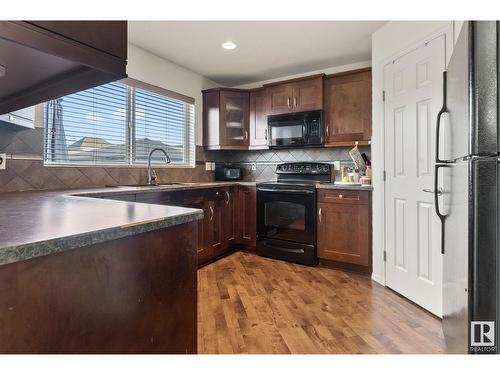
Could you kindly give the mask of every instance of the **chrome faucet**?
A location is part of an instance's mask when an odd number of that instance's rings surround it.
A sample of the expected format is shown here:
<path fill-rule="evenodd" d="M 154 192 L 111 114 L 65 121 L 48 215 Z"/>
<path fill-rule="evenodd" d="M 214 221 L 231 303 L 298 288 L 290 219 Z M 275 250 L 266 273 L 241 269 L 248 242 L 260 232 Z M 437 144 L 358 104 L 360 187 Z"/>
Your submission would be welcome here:
<path fill-rule="evenodd" d="M 160 148 L 155 148 L 150 151 L 150 152 L 148 156 L 148 168 L 147 181 L 147 185 L 155 185 L 157 184 L 156 180 L 157 178 L 156 173 L 155 171 L 151 169 L 151 160 L 152 154 L 156 151 L 160 151 L 164 154 L 166 159 L 166 163 L 168 164 L 172 161 L 171 160 L 168 154 L 164 149 Z"/>

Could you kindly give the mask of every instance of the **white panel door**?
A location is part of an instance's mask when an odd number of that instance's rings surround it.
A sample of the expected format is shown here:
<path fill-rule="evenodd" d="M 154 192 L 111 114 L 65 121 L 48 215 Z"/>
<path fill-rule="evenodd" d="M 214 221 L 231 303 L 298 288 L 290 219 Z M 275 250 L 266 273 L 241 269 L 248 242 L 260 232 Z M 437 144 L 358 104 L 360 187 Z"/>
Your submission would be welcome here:
<path fill-rule="evenodd" d="M 386 181 L 385 189 L 386 229 L 386 285 L 439 317 L 442 313 L 442 257 L 440 253 L 440 222 L 434 210 L 432 193 L 424 192 L 424 188 L 432 191 L 434 162 L 436 116 L 442 105 L 442 73 L 445 69 L 445 37 L 442 36 L 386 65 L 384 70 L 385 110 L 385 159 Z"/>

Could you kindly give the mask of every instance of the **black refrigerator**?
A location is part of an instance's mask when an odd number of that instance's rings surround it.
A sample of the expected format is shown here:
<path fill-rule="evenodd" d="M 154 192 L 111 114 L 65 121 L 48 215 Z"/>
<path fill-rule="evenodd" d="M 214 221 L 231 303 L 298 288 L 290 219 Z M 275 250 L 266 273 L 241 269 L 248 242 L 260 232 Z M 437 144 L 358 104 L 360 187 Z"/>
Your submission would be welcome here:
<path fill-rule="evenodd" d="M 437 121 L 435 180 L 434 190 L 436 211 L 442 224 L 443 280 L 443 327 L 448 353 L 498 353 L 497 343 L 499 330 L 499 250 L 498 246 L 499 224 L 499 116 L 498 64 L 499 58 L 499 21 L 471 21 L 465 22 L 456 43 L 444 76 L 444 104 Z"/>

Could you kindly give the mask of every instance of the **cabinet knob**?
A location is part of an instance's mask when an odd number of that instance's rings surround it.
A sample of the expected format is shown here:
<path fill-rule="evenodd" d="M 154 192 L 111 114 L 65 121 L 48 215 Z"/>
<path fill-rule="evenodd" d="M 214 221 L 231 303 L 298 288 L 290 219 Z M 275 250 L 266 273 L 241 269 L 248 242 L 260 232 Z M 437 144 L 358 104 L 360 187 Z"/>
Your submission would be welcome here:
<path fill-rule="evenodd" d="M 342 199 L 344 197 L 342 196 L 344 195 L 340 194 L 337 196 Z"/>

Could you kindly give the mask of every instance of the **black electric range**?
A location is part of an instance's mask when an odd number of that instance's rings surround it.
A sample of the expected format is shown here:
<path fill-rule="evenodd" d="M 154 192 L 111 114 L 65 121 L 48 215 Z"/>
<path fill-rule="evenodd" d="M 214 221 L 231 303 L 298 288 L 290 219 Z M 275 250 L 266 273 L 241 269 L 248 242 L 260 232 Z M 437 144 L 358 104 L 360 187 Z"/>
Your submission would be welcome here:
<path fill-rule="evenodd" d="M 304 162 L 279 164 L 276 169 L 277 182 L 257 183 L 257 249 L 260 255 L 277 259 L 313 266 L 318 264 L 316 249 L 316 191 L 315 184 L 321 182 L 331 182 L 331 165 L 326 163 Z"/>

